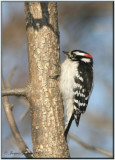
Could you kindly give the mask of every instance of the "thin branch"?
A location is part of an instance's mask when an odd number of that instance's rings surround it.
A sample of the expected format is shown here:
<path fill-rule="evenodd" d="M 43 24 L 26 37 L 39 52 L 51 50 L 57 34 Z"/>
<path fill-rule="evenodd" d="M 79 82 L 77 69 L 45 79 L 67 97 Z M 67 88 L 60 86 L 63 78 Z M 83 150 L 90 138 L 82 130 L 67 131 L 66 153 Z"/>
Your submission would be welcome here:
<path fill-rule="evenodd" d="M 10 73 L 6 83 L 6 88 L 10 88 L 11 81 L 15 71 L 17 69 L 16 65 L 15 67 L 13 67 Z"/>
<path fill-rule="evenodd" d="M 86 148 L 86 149 L 90 149 L 91 150 L 96 151 L 105 155 L 109 157 L 113 157 L 112 153 L 109 152 L 96 147 L 90 145 L 85 143 L 85 142 L 82 141 L 77 137 L 69 133 L 68 136 L 74 140 L 82 146 Z"/>
<path fill-rule="evenodd" d="M 29 101 L 26 101 L 28 100 L 24 98 L 26 97 L 20 97 L 20 100 L 27 108 L 26 112 L 22 115 L 21 114 L 21 118 L 19 119 L 24 120 L 27 115 L 29 112 L 30 105 Z"/>
<path fill-rule="evenodd" d="M 16 89 L 18 88 L 12 89 L 10 89 L 11 80 L 14 74 L 14 72 L 16 69 L 16 67 L 14 67 L 11 71 L 9 75 L 8 79 L 6 83 L 6 88 L 8 89 L 4 89 L 2 92 L 2 96 L 26 96 L 27 90 L 27 88 L 20 88 Z"/>
<path fill-rule="evenodd" d="M 32 153 L 26 145 L 21 136 L 16 124 L 12 113 L 11 106 L 9 103 L 7 95 L 6 97 L 3 97 L 2 100 L 4 108 L 8 121 L 13 134 L 17 144 L 22 153 L 28 158 L 33 158 L 33 154 Z M 2 88 L 5 89 L 5 84 L 3 78 L 2 79 Z"/>
<path fill-rule="evenodd" d="M 29 108 L 28 108 L 25 113 L 21 116 L 21 120 L 24 120 L 27 115 L 29 112 Z"/>
<path fill-rule="evenodd" d="M 14 89 L 3 89 L 2 92 L 2 96 L 25 96 L 26 98 L 27 88 L 16 88 Z"/>
<path fill-rule="evenodd" d="M 24 107 L 30 108 L 30 104 L 28 100 L 24 97 L 20 97 L 20 99 L 19 99 L 21 103 L 22 103 L 26 106 Z"/>

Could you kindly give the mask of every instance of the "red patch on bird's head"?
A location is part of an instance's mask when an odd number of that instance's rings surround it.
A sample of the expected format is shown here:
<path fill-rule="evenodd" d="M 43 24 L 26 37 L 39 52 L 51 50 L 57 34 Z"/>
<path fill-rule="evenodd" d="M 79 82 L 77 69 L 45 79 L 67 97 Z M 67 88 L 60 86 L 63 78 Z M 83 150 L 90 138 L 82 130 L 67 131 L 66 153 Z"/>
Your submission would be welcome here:
<path fill-rule="evenodd" d="M 86 52 L 85 56 L 91 58 L 93 58 L 92 55 L 91 55 L 87 53 Z"/>

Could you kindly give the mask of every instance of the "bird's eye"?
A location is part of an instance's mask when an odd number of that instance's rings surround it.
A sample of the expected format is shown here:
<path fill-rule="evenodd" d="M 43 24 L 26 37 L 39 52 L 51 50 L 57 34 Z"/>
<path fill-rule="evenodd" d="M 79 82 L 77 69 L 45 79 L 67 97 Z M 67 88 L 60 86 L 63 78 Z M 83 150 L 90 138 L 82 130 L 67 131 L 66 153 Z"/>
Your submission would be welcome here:
<path fill-rule="evenodd" d="M 74 58 L 77 57 L 77 56 L 74 52 L 72 55 Z"/>

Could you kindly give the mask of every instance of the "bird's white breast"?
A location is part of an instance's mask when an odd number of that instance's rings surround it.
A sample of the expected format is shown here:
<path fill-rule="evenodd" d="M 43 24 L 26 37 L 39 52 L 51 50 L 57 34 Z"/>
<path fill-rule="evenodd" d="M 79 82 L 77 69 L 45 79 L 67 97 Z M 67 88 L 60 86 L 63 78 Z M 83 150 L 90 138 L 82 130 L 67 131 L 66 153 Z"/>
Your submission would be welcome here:
<path fill-rule="evenodd" d="M 69 59 L 66 59 L 61 66 L 61 70 L 60 83 L 60 90 L 62 94 L 64 101 L 69 100 L 67 99 L 72 99 L 73 97 L 73 90 L 75 82 L 74 81 L 74 77 L 78 75 L 77 67 L 79 64 L 78 62 L 74 62 Z"/>
<path fill-rule="evenodd" d="M 75 84 L 74 79 L 75 76 L 80 76 L 78 75 L 77 66 L 80 64 L 77 62 L 72 62 L 71 60 L 67 59 L 66 59 L 61 66 L 61 70 L 60 83 L 60 90 L 62 94 L 64 102 L 65 102 L 66 114 L 66 124 L 65 129 L 67 126 L 67 125 L 69 122 L 73 112 L 73 100 L 74 94 L 73 89 Z"/>

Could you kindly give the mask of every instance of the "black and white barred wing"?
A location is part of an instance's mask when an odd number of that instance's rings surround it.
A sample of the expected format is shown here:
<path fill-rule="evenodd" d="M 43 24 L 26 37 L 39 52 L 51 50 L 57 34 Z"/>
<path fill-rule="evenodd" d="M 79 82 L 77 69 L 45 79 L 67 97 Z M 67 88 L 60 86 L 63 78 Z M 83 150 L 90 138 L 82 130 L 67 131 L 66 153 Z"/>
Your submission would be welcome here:
<path fill-rule="evenodd" d="M 89 98 L 92 90 L 93 78 L 93 71 L 91 72 L 83 72 L 81 73 L 85 75 L 83 76 L 81 75 L 77 76 L 74 78 L 75 82 L 75 86 L 73 90 L 74 91 L 74 95 L 73 99 L 74 97 L 73 103 L 74 107 L 74 111 L 73 112 L 77 127 L 79 125 L 79 121 L 80 119 L 81 113 L 84 113 L 87 107 Z"/>

